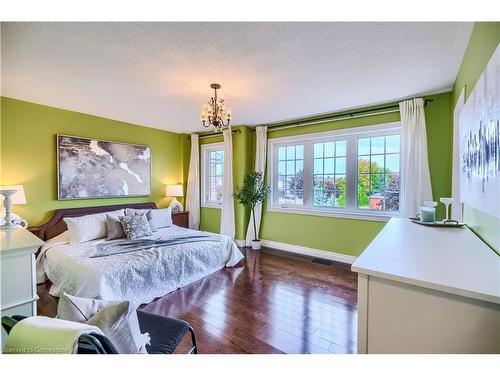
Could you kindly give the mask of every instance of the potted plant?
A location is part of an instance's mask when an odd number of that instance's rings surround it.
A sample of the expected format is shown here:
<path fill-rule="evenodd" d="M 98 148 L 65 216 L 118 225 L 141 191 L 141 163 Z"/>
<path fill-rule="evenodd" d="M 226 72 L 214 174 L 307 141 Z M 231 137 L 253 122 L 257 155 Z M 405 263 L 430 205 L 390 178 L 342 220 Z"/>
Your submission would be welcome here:
<path fill-rule="evenodd" d="M 251 209 L 254 229 L 254 238 L 252 241 L 252 249 L 257 250 L 261 249 L 261 243 L 257 236 L 257 231 L 255 217 L 255 207 L 258 203 L 262 203 L 266 198 L 270 191 L 270 187 L 265 184 L 262 172 L 251 172 L 245 176 L 242 188 L 238 186 L 238 190 L 233 195 L 236 200 L 240 203 Z"/>

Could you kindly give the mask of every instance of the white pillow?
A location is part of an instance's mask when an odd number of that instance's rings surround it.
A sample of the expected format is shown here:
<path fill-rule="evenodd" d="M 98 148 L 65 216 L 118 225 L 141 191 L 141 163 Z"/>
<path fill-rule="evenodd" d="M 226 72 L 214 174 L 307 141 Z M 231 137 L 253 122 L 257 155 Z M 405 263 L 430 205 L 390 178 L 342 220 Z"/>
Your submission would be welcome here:
<path fill-rule="evenodd" d="M 141 334 L 137 316 L 136 310 L 131 307 L 128 301 L 109 301 L 92 299 L 73 296 L 63 293 L 58 303 L 57 318 L 77 322 L 84 323 L 98 327 L 111 341 L 120 354 L 133 354 L 140 353 L 147 354 L 146 346 L 149 342 L 149 333 Z"/>
<path fill-rule="evenodd" d="M 152 209 L 151 212 L 151 220 L 152 222 L 156 228 L 168 227 L 173 225 L 172 218 L 171 208 L 166 208 L 162 209 Z"/>
<path fill-rule="evenodd" d="M 70 236 L 70 244 L 79 243 L 101 238 L 106 237 L 107 233 L 106 218 L 107 215 L 114 217 L 117 219 L 124 214 L 124 209 L 114 211 L 88 215 L 77 217 L 65 218 L 63 219 L 67 225 Z"/>

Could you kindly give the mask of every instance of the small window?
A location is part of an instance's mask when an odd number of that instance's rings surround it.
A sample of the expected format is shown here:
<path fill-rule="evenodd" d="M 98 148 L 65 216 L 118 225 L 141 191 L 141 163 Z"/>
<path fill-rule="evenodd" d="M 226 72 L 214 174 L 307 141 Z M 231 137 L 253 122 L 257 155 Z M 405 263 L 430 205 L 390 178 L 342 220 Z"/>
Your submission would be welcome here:
<path fill-rule="evenodd" d="M 400 175 L 400 137 L 398 133 L 393 135 L 361 138 L 358 139 L 358 184 L 357 205 L 359 209 L 379 210 L 390 211 L 399 211 Z"/>
<path fill-rule="evenodd" d="M 278 194 L 277 201 L 282 204 L 301 205 L 303 204 L 304 191 L 304 145 L 290 145 L 286 146 L 278 147 L 278 181 L 277 188 Z"/>
<path fill-rule="evenodd" d="M 222 204 L 223 184 L 224 176 L 224 156 L 223 143 L 215 143 L 217 144 L 202 145 L 202 192 L 203 202 L 202 206 L 207 207 L 220 207 Z"/>

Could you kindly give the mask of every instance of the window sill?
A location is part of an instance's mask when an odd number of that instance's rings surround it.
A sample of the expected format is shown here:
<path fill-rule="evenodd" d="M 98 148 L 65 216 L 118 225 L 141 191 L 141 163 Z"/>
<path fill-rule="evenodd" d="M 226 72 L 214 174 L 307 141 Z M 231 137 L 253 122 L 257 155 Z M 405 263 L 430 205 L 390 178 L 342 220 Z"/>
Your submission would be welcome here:
<path fill-rule="evenodd" d="M 344 212 L 328 210 L 312 209 L 293 207 L 289 208 L 277 207 L 268 207 L 267 211 L 271 212 L 275 212 L 293 214 L 307 215 L 312 216 L 318 216 L 349 219 L 359 220 L 376 221 L 385 222 L 389 221 L 393 217 L 401 217 L 401 214 L 399 212 L 395 213 L 380 213 L 366 212 L 368 213 L 355 211 Z"/>
<path fill-rule="evenodd" d="M 222 204 L 218 205 L 220 204 L 208 203 L 202 203 L 201 206 L 201 208 L 209 208 L 222 209 Z"/>

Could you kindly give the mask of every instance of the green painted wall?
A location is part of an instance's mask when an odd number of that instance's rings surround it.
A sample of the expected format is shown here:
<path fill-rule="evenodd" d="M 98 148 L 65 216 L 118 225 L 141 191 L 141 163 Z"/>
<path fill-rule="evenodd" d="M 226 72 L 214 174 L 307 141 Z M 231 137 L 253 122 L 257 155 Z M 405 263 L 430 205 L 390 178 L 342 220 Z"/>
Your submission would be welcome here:
<path fill-rule="evenodd" d="M 269 212 L 265 209 L 263 215 L 260 238 L 269 240 L 351 255 L 359 255 L 386 223 L 375 221 L 334 218 L 309 215 Z M 451 118 L 451 92 L 425 97 L 435 101 L 426 107 L 426 118 L 430 166 L 434 198 L 449 196 L 451 192 L 452 123 Z M 244 126 L 240 126 L 241 133 L 233 133 L 233 152 L 234 186 L 241 184 L 245 174 L 253 170 L 255 146 L 255 132 Z M 269 139 L 300 134 L 304 134 L 397 121 L 400 119 L 398 112 L 394 113 L 326 123 L 299 128 L 285 129 L 268 133 Z M 201 208 L 201 229 L 218 232 L 220 227 L 220 209 Z M 236 239 L 244 239 L 250 212 L 239 205 L 235 205 Z M 200 145 L 222 141 L 222 136 L 200 140 Z M 444 216 L 444 208 L 440 206 L 438 214 Z"/>
<path fill-rule="evenodd" d="M 384 222 L 326 217 L 307 215 L 270 212 L 264 210 L 260 236 L 264 239 L 356 256 L 360 254 L 384 226 Z M 427 97 L 425 98 L 435 100 L 426 107 L 426 122 L 428 142 L 428 149 L 433 192 L 434 198 L 450 195 L 451 191 L 452 128 L 450 107 L 451 103 L 451 92 Z M 297 128 L 286 129 L 269 133 L 270 139 L 279 137 L 378 124 L 400 120 L 399 111 L 395 113 L 352 119 Z M 445 214 L 442 207 L 437 215 Z"/>
<path fill-rule="evenodd" d="M 475 24 L 466 50 L 454 85 L 452 102 L 454 107 L 464 86 L 465 86 L 466 99 L 473 90 L 476 83 L 495 50 L 500 42 L 500 22 L 480 22 Z M 500 251 L 500 220 L 469 206 L 465 205 L 464 210 L 464 220 L 472 230 L 490 246 L 498 252 Z"/>
<path fill-rule="evenodd" d="M 28 220 L 31 227 L 47 220 L 54 209 L 61 208 L 78 207 L 154 201 L 160 206 L 167 206 L 171 199 L 165 197 L 165 185 L 171 183 L 184 183 L 184 148 L 183 135 L 89 115 L 26 102 L 1 96 L 1 150 L 0 176 L 2 184 L 23 184 L 28 204 L 13 207 L 15 212 Z M 152 152 L 152 195 L 148 197 L 93 199 L 57 201 L 56 158 L 56 137 L 57 133 L 149 145 Z"/>

